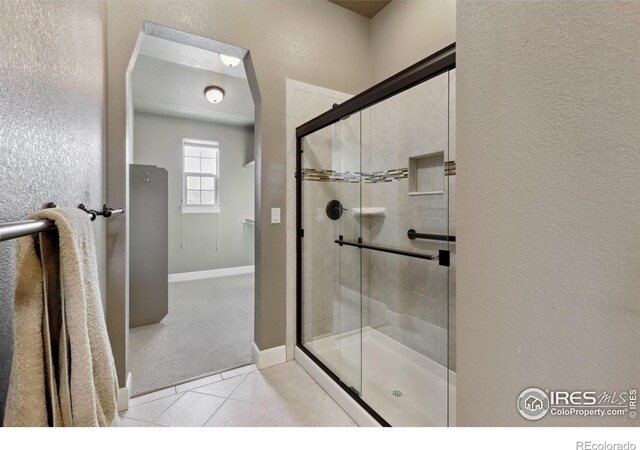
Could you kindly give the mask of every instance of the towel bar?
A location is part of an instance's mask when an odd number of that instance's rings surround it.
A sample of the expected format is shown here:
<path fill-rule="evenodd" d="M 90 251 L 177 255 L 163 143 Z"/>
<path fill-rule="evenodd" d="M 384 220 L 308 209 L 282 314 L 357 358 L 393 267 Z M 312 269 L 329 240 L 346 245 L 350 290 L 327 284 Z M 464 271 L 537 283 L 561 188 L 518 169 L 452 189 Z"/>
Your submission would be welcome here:
<path fill-rule="evenodd" d="M 46 231 L 56 228 L 55 224 L 51 220 L 43 219 L 37 220 L 25 220 L 21 221 L 4 223 L 0 224 L 0 242 Z M 109 208 L 103 204 L 103 210 L 99 212 L 94 210 L 90 210 L 82 204 L 78 207 L 91 215 L 92 222 L 99 215 L 106 217 L 110 217 L 115 214 L 124 214 L 124 208 Z M 55 204 L 48 204 L 54 206 L 55 208 Z"/>

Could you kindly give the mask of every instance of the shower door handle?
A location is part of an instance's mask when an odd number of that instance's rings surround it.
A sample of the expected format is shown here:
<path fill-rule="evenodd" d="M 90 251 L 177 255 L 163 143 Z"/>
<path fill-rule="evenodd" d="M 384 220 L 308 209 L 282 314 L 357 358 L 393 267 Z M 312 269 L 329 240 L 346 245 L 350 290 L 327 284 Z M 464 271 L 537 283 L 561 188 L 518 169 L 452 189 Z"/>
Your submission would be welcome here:
<path fill-rule="evenodd" d="M 438 261 L 440 266 L 450 266 L 450 252 L 447 250 L 439 250 L 438 255 L 434 255 L 422 253 L 418 253 L 396 248 L 372 244 L 345 240 L 341 238 L 342 239 L 336 239 L 334 242 L 341 246 L 345 245 L 348 246 L 394 254 L 433 261 Z"/>

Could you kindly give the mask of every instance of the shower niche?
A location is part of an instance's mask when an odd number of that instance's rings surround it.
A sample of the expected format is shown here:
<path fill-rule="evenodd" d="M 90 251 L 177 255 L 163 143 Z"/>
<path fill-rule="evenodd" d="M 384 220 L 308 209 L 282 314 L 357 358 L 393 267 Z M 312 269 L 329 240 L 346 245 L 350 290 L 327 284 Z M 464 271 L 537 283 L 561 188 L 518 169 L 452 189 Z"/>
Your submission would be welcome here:
<path fill-rule="evenodd" d="M 444 194 L 445 188 L 445 164 L 444 151 L 440 151 L 429 154 L 423 155 L 408 158 L 409 164 L 408 179 L 409 187 L 408 196 L 434 195 L 440 195 Z"/>
<path fill-rule="evenodd" d="M 450 46 L 297 128 L 297 340 L 296 359 L 329 374 L 342 390 L 346 399 L 341 405 L 347 410 L 354 400 L 381 425 L 402 426 L 447 426 L 454 423 L 455 367 L 455 222 L 454 218 L 455 174 L 452 163 L 455 159 L 454 121 L 455 45 Z M 410 239 L 406 232 L 411 229 L 418 238 Z"/>

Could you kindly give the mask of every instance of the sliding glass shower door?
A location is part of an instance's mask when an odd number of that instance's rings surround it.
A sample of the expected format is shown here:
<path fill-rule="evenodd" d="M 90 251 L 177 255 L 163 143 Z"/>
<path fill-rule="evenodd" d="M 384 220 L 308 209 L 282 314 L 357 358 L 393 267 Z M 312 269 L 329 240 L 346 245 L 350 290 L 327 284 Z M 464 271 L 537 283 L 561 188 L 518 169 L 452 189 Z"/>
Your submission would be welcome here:
<path fill-rule="evenodd" d="M 362 201 L 360 115 L 357 113 L 304 138 L 302 144 L 302 197 L 303 201 L 302 222 L 304 233 L 301 246 L 303 279 L 301 304 L 303 315 L 302 341 L 311 349 L 319 360 L 336 375 L 353 392 L 360 396 L 362 379 L 362 358 L 361 339 L 362 317 L 362 273 L 361 250 L 354 247 L 338 245 L 335 241 L 341 239 L 356 243 L 362 234 L 362 225 L 353 214 L 361 208 Z"/>
<path fill-rule="evenodd" d="M 300 281 L 299 300 L 301 333 L 298 344 L 304 352 L 322 366 L 355 399 L 383 424 L 398 426 L 447 426 L 451 423 L 455 373 L 454 313 L 455 303 L 455 222 L 453 215 L 455 184 L 455 147 L 453 114 L 455 69 L 450 68 L 390 96 L 384 93 L 359 110 L 331 120 L 300 137 L 300 157 L 298 166 L 300 210 Z"/>
<path fill-rule="evenodd" d="M 452 366 L 449 356 L 449 282 L 451 251 L 449 211 L 453 162 L 449 150 L 449 73 L 445 73 L 361 111 L 363 122 L 362 158 L 368 162 L 363 171 L 370 174 L 364 189 L 361 222 L 363 226 L 363 241 L 372 246 L 363 252 L 363 290 L 362 367 L 363 378 L 362 399 L 392 425 L 409 426 L 446 426 L 449 422 L 449 370 Z"/>

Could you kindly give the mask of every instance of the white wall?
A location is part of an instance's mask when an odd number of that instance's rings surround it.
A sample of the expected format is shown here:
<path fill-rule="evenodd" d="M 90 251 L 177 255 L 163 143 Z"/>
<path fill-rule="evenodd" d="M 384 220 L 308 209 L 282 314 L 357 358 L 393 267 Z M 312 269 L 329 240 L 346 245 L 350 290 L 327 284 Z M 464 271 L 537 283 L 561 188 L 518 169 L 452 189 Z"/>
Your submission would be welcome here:
<path fill-rule="evenodd" d="M 531 386 L 552 389 L 587 389 L 619 391 L 639 386 L 640 376 L 640 148 L 640 2 L 546 2 L 460 1 L 457 6 L 458 258 L 458 424 L 466 426 L 495 425 L 603 425 L 638 426 L 638 422 L 626 418 L 544 418 L 538 422 L 528 422 L 516 411 L 516 399 L 522 390 Z"/>
<path fill-rule="evenodd" d="M 375 84 L 385 79 L 454 42 L 456 26 L 455 0 L 394 0 L 377 14 L 371 21 L 371 68 L 372 80 Z"/>
<path fill-rule="evenodd" d="M 169 197 L 169 216 L 168 220 L 169 234 L 169 274 L 254 265 L 254 230 L 252 226 L 243 226 L 242 219 L 254 217 L 254 166 L 242 168 L 246 148 L 253 146 L 253 127 L 243 127 L 136 112 L 134 122 L 134 163 L 156 165 L 168 169 Z M 182 163 L 182 138 L 218 141 L 220 145 L 219 158 L 219 194 L 220 214 L 185 214 L 181 213 L 183 184 Z"/>

